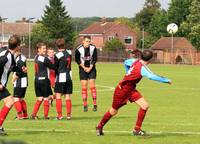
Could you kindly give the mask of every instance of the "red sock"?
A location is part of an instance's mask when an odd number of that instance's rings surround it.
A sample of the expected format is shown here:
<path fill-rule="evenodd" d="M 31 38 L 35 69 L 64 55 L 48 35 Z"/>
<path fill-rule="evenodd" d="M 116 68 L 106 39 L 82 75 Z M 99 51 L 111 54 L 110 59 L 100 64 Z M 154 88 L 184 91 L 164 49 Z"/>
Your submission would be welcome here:
<path fill-rule="evenodd" d="M 0 126 L 2 126 L 5 119 L 6 119 L 7 115 L 9 112 L 11 108 L 8 107 L 4 105 L 2 109 L 1 108 L 0 117 Z"/>
<path fill-rule="evenodd" d="M 62 117 L 62 99 L 56 99 L 56 107 L 57 113 L 57 117 L 60 117 L 58 118 Z"/>
<path fill-rule="evenodd" d="M 37 100 L 34 106 L 34 108 L 32 114 L 34 116 L 36 116 L 42 102 L 42 101 Z"/>
<path fill-rule="evenodd" d="M 86 106 L 87 106 L 87 98 L 88 96 L 87 92 L 87 88 L 82 88 L 82 93 L 83 105 Z"/>
<path fill-rule="evenodd" d="M 28 117 L 27 110 L 27 106 L 25 100 L 22 100 L 21 102 L 23 114 L 23 117 Z"/>
<path fill-rule="evenodd" d="M 67 114 L 71 114 L 71 110 L 72 104 L 70 99 L 68 100 L 66 100 L 66 106 Z"/>
<path fill-rule="evenodd" d="M 97 87 L 92 87 L 94 88 L 90 88 L 93 100 L 93 105 L 97 105 L 96 100 L 97 95 L 96 88 Z"/>
<path fill-rule="evenodd" d="M 23 113 L 22 106 L 20 101 L 16 101 L 14 104 L 14 106 L 17 112 L 17 117 L 19 118 L 23 118 Z"/>
<path fill-rule="evenodd" d="M 98 125 L 98 128 L 103 128 L 104 125 L 110 120 L 112 116 L 109 111 L 107 112 L 106 112 L 101 120 Z"/>
<path fill-rule="evenodd" d="M 135 128 L 136 131 L 141 129 L 142 123 L 145 117 L 146 113 L 147 110 L 142 109 L 141 107 L 138 112 L 138 115 L 136 123 Z"/>
<path fill-rule="evenodd" d="M 44 105 L 43 103 L 44 109 L 44 117 L 47 118 L 48 117 L 49 109 L 49 101 L 48 100 L 44 100 Z"/>

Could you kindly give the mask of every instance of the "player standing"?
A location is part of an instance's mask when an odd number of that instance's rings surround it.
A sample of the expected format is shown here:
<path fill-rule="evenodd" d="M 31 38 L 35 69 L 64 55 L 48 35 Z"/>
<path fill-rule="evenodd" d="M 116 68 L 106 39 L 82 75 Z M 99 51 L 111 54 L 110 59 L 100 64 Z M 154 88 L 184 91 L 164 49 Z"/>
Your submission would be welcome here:
<path fill-rule="evenodd" d="M 133 134 L 135 135 L 139 135 L 143 136 L 147 133 L 141 129 L 142 123 L 145 117 L 147 111 L 149 107 L 149 105 L 142 95 L 136 90 L 136 86 L 142 78 L 142 77 L 146 77 L 150 79 L 151 80 L 153 80 L 165 83 L 171 83 L 169 79 L 156 75 L 151 72 L 146 65 L 149 63 L 153 56 L 153 55 L 152 51 L 148 50 L 144 50 L 141 56 L 141 60 L 135 60 L 131 65 L 127 73 L 124 77 L 122 81 L 121 80 L 116 88 L 114 93 L 112 106 L 109 111 L 105 113 L 105 114 L 99 123 L 96 128 L 96 133 L 99 137 L 99 135 L 103 135 L 103 128 L 108 121 L 112 118 L 112 116 L 116 115 L 118 111 L 122 106 L 126 105 L 127 101 L 134 102 L 138 105 L 139 105 L 140 109 L 139 108 L 136 124 L 133 130 Z"/>
<path fill-rule="evenodd" d="M 89 36 L 85 36 L 83 42 L 83 44 L 78 47 L 75 52 L 75 60 L 76 62 L 79 66 L 79 75 L 82 87 L 82 93 L 83 105 L 84 107 L 83 111 L 86 112 L 88 111 L 88 105 L 87 100 L 88 96 L 87 89 L 88 81 L 90 85 L 90 88 L 93 100 L 93 111 L 97 111 L 97 101 L 96 103 L 97 95 L 95 83 L 96 75 L 96 67 L 95 65 L 97 61 L 97 50 L 95 46 L 91 44 L 91 37 Z"/>
<path fill-rule="evenodd" d="M 73 88 L 71 74 L 70 76 L 71 70 L 71 52 L 70 50 L 66 50 L 65 44 L 65 40 L 63 39 L 58 39 L 56 42 L 56 47 L 58 48 L 58 52 L 55 55 L 55 65 L 57 69 L 56 70 L 56 78 L 55 89 L 54 89 L 56 97 L 56 102 L 57 118 L 55 119 L 59 120 L 63 119 L 62 112 L 62 100 L 61 96 L 64 95 L 65 97 L 66 106 L 67 116 L 67 120 L 70 120 L 71 118 L 71 109 L 72 105 L 70 95 L 72 94 Z"/>
<path fill-rule="evenodd" d="M 53 94 L 51 88 L 50 81 L 48 75 L 48 68 L 55 69 L 55 67 L 51 62 L 46 56 L 46 45 L 43 43 L 38 43 L 36 47 L 37 47 L 37 54 L 35 57 L 35 83 L 34 83 L 37 100 L 34 106 L 33 113 L 32 111 L 31 119 L 38 119 L 37 114 L 38 111 L 42 102 L 43 100 L 44 102 L 44 117 L 45 119 L 49 119 L 48 115 L 49 109 L 49 96 Z"/>

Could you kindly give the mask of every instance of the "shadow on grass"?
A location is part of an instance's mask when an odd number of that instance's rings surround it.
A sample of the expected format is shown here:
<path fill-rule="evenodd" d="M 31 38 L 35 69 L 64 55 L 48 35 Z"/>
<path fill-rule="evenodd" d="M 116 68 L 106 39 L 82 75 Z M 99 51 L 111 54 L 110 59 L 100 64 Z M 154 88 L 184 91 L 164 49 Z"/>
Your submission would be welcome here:
<path fill-rule="evenodd" d="M 25 142 L 16 140 L 14 141 L 12 141 L 8 140 L 10 141 L 4 140 L 0 140 L 0 144 L 27 144 Z"/>

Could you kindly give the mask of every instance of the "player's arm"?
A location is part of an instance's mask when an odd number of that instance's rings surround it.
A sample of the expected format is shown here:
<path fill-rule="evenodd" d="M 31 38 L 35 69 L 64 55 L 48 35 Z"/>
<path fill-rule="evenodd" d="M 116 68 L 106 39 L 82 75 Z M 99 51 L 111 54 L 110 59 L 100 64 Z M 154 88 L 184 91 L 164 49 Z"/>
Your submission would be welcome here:
<path fill-rule="evenodd" d="M 124 61 L 124 65 L 126 72 L 127 73 L 132 64 L 138 59 L 136 59 L 130 58 L 132 59 L 128 59 Z"/>
<path fill-rule="evenodd" d="M 92 59 L 90 66 L 91 68 L 96 64 L 97 60 L 97 51 L 96 46 L 93 52 Z"/>
<path fill-rule="evenodd" d="M 145 66 L 142 66 L 141 73 L 141 75 L 148 78 L 148 79 L 160 82 L 165 83 L 169 83 L 170 85 L 171 81 L 171 80 L 167 78 L 160 76 L 157 75 L 152 72 L 151 72 L 149 68 Z"/>
<path fill-rule="evenodd" d="M 54 64 L 46 57 L 45 56 L 44 63 L 48 68 L 56 70 L 56 68 L 55 64 Z"/>
<path fill-rule="evenodd" d="M 6 56 L 1 56 L 0 59 L 0 68 L 3 69 L 3 68 L 7 62 L 8 60 Z"/>
<path fill-rule="evenodd" d="M 85 65 L 81 63 L 80 57 L 80 53 L 77 48 L 75 51 L 75 60 L 77 64 L 85 70 L 87 68 L 84 66 Z"/>

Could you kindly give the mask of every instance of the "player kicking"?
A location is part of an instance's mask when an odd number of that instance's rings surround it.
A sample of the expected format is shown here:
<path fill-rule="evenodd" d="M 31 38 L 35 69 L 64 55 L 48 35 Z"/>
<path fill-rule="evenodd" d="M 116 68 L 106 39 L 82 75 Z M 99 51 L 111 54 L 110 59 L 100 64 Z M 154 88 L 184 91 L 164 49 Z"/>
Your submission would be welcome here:
<path fill-rule="evenodd" d="M 63 39 L 58 39 L 56 42 L 56 46 L 58 49 L 58 53 L 55 54 L 55 65 L 57 69 L 56 72 L 56 78 L 55 89 L 54 89 L 56 97 L 56 102 L 57 118 L 55 119 L 59 120 L 63 119 L 62 112 L 62 100 L 61 96 L 64 95 L 65 97 L 66 106 L 67 116 L 67 120 L 70 120 L 71 118 L 71 109 L 72 105 L 71 101 L 70 96 L 72 93 L 73 88 L 71 74 L 70 76 L 71 70 L 71 52 L 70 50 L 66 50 L 65 45 L 65 40 Z"/>
<path fill-rule="evenodd" d="M 153 55 L 152 51 L 148 50 L 143 51 L 143 52 L 141 56 L 141 60 L 137 60 L 137 59 L 134 60 L 126 66 L 130 66 L 126 74 L 123 79 L 124 80 L 121 80 L 116 88 L 114 93 L 112 106 L 109 111 L 105 113 L 105 114 L 99 123 L 96 128 L 96 134 L 99 136 L 104 134 L 103 132 L 103 128 L 108 121 L 112 118 L 112 116 L 116 115 L 118 111 L 122 106 L 126 105 L 127 101 L 134 102 L 139 105 L 140 109 L 139 108 L 136 124 L 133 130 L 133 134 L 143 136 L 147 134 L 141 129 L 142 123 L 144 119 L 149 106 L 147 102 L 141 94 L 136 90 L 136 86 L 142 78 L 142 77 L 146 77 L 150 79 L 151 80 L 159 81 L 159 82 L 171 84 L 171 82 L 169 79 L 153 74 L 146 65 L 149 64 L 150 60 L 152 59 Z"/>
<path fill-rule="evenodd" d="M 27 111 L 27 107 L 26 103 L 24 99 L 26 92 L 27 87 L 28 85 L 28 81 L 27 72 L 22 71 L 23 68 L 26 68 L 26 57 L 22 54 L 20 52 L 16 52 L 18 53 L 16 59 L 16 65 L 21 71 L 13 73 L 13 79 L 12 79 L 14 86 L 14 106 L 17 112 L 17 117 L 15 118 L 20 120 L 23 119 L 27 119 L 28 117 Z"/>
<path fill-rule="evenodd" d="M 45 55 L 46 55 L 46 45 L 43 43 L 38 43 L 37 46 L 37 54 L 35 57 L 35 82 L 34 87 L 35 85 L 35 91 L 37 99 L 36 103 L 35 103 L 33 111 L 31 117 L 31 119 L 38 119 L 37 114 L 38 111 L 42 102 L 43 100 L 44 102 L 44 119 L 49 119 L 48 115 L 49 109 L 49 96 L 53 94 L 51 88 L 50 81 L 48 77 L 48 68 L 55 69 L 55 67 L 51 62 Z"/>
<path fill-rule="evenodd" d="M 0 112 L 0 135 L 6 135 L 2 126 L 4 121 L 6 118 L 8 114 L 14 103 L 14 101 L 13 97 L 9 92 L 6 87 L 8 80 L 8 76 L 9 78 L 10 71 L 15 65 L 14 58 L 14 54 L 19 48 L 21 42 L 19 37 L 16 35 L 12 35 L 8 42 L 9 48 L 1 48 L 0 51 L 0 100 L 3 100 L 4 104 Z"/>
<path fill-rule="evenodd" d="M 97 95 L 95 83 L 96 75 L 96 69 L 95 65 L 97 61 L 97 51 L 95 46 L 91 44 L 91 37 L 89 36 L 85 36 L 83 42 L 83 44 L 78 47 L 75 52 L 75 60 L 76 62 L 79 66 L 79 75 L 82 87 L 82 91 L 83 107 L 83 111 L 86 112 L 88 111 L 87 96 L 88 98 L 87 90 L 87 86 L 89 81 L 90 87 L 90 88 L 93 100 L 93 111 L 97 112 L 97 104 L 96 99 Z"/>

